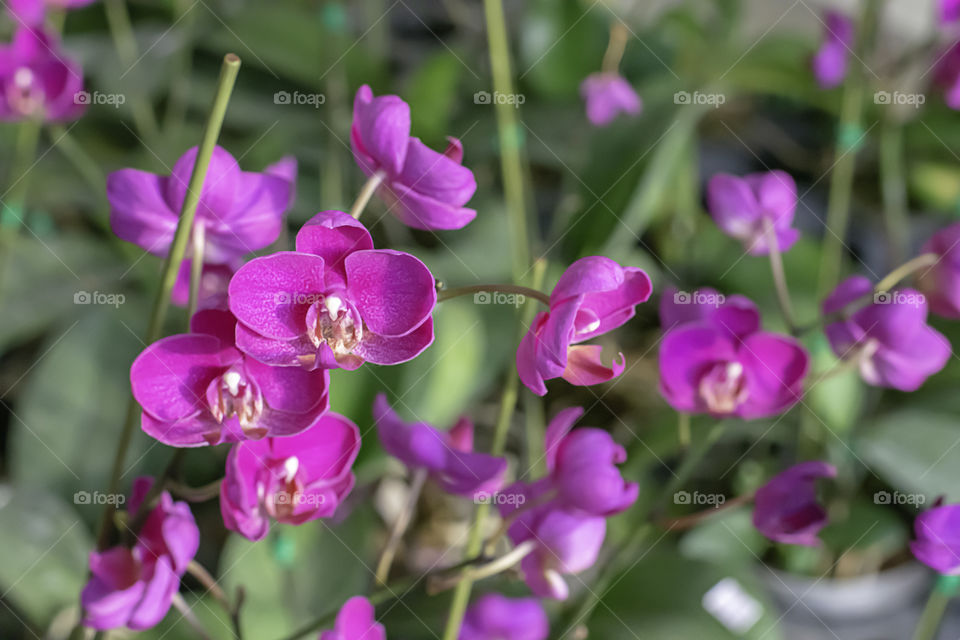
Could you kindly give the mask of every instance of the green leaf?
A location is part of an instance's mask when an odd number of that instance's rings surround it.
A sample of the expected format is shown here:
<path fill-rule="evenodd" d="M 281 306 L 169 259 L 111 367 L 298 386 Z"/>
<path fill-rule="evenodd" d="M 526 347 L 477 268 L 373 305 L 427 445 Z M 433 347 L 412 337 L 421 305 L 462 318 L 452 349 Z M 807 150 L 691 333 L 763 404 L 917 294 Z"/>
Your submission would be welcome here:
<path fill-rule="evenodd" d="M 955 497 L 960 481 L 960 426 L 955 415 L 943 414 L 916 409 L 911 409 L 888 414 L 875 421 L 858 440 L 856 450 L 872 470 L 902 492 L 923 494 L 928 504 L 938 496 L 943 495 Z"/>
<path fill-rule="evenodd" d="M 10 473 L 18 484 L 44 485 L 69 501 L 77 490 L 93 493 L 107 486 L 114 451 L 125 417 L 130 392 L 128 378 L 130 364 L 142 347 L 141 341 L 123 326 L 135 321 L 127 315 L 138 313 L 135 309 L 90 305 L 72 323 L 53 333 L 41 350 L 37 361 L 15 391 L 19 393 L 10 435 Z M 126 485 L 137 474 L 137 461 L 148 445 L 148 439 L 137 427 L 127 461 L 131 467 L 124 479 Z M 92 523 L 104 502 L 93 499 L 83 507 L 83 516 Z"/>
<path fill-rule="evenodd" d="M 76 603 L 86 578 L 88 552 L 92 547 L 92 541 L 78 514 L 63 501 L 43 491 L 16 487 L 9 485 L 0 485 L 0 589 L 16 608 L 25 613 L 34 625 L 42 628 L 62 608 Z"/>
<path fill-rule="evenodd" d="M 370 534 L 377 530 L 376 516 L 370 507 L 356 509 L 345 522 L 334 525 L 321 520 L 295 527 L 274 524 L 269 537 L 259 542 L 252 542 L 234 534 L 227 541 L 220 562 L 221 581 L 228 593 L 233 593 L 238 586 L 243 586 L 246 593 L 242 622 L 247 636 L 253 638 L 278 637 L 305 623 L 356 594 L 363 593 L 372 576 L 367 566 L 373 562 L 374 549 L 370 546 Z"/>

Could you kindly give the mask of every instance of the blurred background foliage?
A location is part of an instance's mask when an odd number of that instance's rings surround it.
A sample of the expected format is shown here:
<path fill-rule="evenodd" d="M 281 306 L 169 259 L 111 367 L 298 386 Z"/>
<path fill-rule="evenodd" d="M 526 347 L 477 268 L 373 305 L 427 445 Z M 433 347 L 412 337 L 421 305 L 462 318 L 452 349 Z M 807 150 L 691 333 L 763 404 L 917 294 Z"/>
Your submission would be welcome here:
<path fill-rule="evenodd" d="M 460 137 L 478 181 L 476 221 L 462 232 L 422 233 L 402 227 L 375 201 L 365 216 L 378 244 L 413 251 L 447 286 L 510 280 L 508 226 L 502 200 L 494 108 L 474 101 L 475 92 L 491 90 L 481 3 L 470 0 L 369 0 L 347 3 L 306 0 L 130 0 L 134 39 L 115 48 L 106 17 L 118 0 L 107 0 L 66 16 L 64 45 L 82 61 L 89 90 L 126 95 L 123 106 L 94 105 L 79 122 L 45 132 L 31 177 L 23 228 L 5 253 L 0 293 L 0 637 L 58 637 L 69 629 L 101 505 L 76 504 L 75 492 L 103 490 L 129 391 L 128 366 L 139 350 L 161 261 L 111 236 L 102 181 L 106 173 L 126 166 L 165 173 L 186 148 L 197 144 L 223 52 L 235 51 L 244 61 L 220 142 L 250 171 L 293 153 L 299 162 L 296 203 L 277 248 L 286 248 L 302 222 L 321 209 L 347 209 L 363 180 L 348 151 L 352 94 L 364 82 L 378 93 L 397 93 L 412 105 L 413 133 L 437 148 L 448 134 Z M 515 141 L 525 151 L 536 255 L 549 258 L 548 285 L 573 258 L 599 252 L 650 272 L 658 295 L 667 285 L 744 293 L 761 305 L 768 328 L 782 330 L 767 265 L 718 232 L 702 209 L 702 185 L 712 173 L 785 169 L 796 178 L 803 199 L 796 218 L 804 237 L 784 258 L 797 313 L 804 324 L 817 318 L 816 280 L 841 92 L 817 89 L 807 63 L 819 40 L 821 3 L 756 0 L 622 1 L 532 0 L 507 3 L 517 89 L 524 97 Z M 784 418 L 732 424 L 696 470 L 689 489 L 737 496 L 797 460 L 823 456 L 841 467 L 823 549 L 772 549 L 749 525 L 749 508 L 732 509 L 683 535 L 653 535 L 648 546 L 614 563 L 616 581 L 590 620 L 591 638 L 624 637 L 624 625 L 641 638 L 734 638 L 700 606 L 703 592 L 722 577 L 734 576 L 765 607 L 764 618 L 746 637 L 777 638 L 777 618 L 761 564 L 804 576 L 864 575 L 903 563 L 915 505 L 877 506 L 876 491 L 957 495 L 960 473 L 956 360 L 912 396 L 865 387 L 854 374 L 825 381 Z M 354 419 L 365 433 L 356 489 L 339 521 L 275 528 L 267 542 L 256 545 L 224 533 L 215 502 L 194 506 L 204 537 L 199 557 L 231 590 L 245 585 L 244 622 L 251 638 L 276 638 L 370 584 L 369 566 L 385 536 L 376 480 L 399 475 L 376 443 L 369 412 L 374 393 L 388 388 L 402 412 L 449 426 L 462 412 L 476 419 L 480 447 L 487 447 L 500 387 L 516 348 L 516 313 L 458 298 L 437 308 L 435 346 L 408 365 L 333 373 L 332 407 Z M 863 120 L 866 137 L 858 155 L 844 273 L 882 274 L 960 212 L 960 126 L 932 90 L 922 108 L 899 111 L 867 101 Z M 514 468 L 528 468 L 524 423 L 576 403 L 588 408 L 584 423 L 609 428 L 630 452 L 627 477 L 641 481 L 641 505 L 654 503 L 680 459 L 675 415 L 657 395 L 656 351 L 660 335 L 654 300 L 604 345 L 626 353 L 628 372 L 612 384 L 588 390 L 559 385 L 543 403 L 524 397 L 509 439 Z M 587 126 L 577 86 L 587 74 L 599 68 L 612 15 L 621 15 L 634 33 L 620 69 L 645 100 L 643 114 L 600 130 Z M 901 72 L 898 61 L 935 41 L 931 2 L 887 2 L 870 90 L 926 84 L 919 73 Z M 400 572 L 424 570 L 463 536 L 470 510 L 436 496 L 424 502 Z M 879 172 L 882 131 L 901 133 L 910 211 L 906 230 L 888 228 Z M 434 637 L 449 600 L 415 591 L 384 612 L 391 638 Z M 162 447 L 137 431 L 123 483 L 161 468 L 167 457 Z M 224 450 L 191 450 L 183 471 L 197 486 L 222 476 Z M 567 606 L 551 605 L 556 637 L 566 631 L 595 576 L 586 573 Z M 727 100 L 719 109 L 675 104 L 676 91 L 722 92 Z M 73 304 L 76 291 L 123 293 L 126 302 L 118 307 Z M 613 521 L 607 547 L 616 550 L 633 529 L 640 506 Z M 189 579 L 197 615 L 215 630 L 220 611 Z M 195 637 L 175 612 L 146 638 Z M 0 125 L 3 174 L 9 182 L 16 125 Z M 821 334 L 805 338 L 820 372 L 834 362 Z M 321 105 L 275 103 L 276 92 L 323 95 Z M 707 437 L 710 419 L 693 420 L 694 442 Z M 932 323 L 956 343 L 960 329 L 935 318 Z M 480 586 L 522 593 L 514 582 L 494 581 Z M 175 334 L 184 324 L 183 312 L 174 312 L 166 330 Z"/>

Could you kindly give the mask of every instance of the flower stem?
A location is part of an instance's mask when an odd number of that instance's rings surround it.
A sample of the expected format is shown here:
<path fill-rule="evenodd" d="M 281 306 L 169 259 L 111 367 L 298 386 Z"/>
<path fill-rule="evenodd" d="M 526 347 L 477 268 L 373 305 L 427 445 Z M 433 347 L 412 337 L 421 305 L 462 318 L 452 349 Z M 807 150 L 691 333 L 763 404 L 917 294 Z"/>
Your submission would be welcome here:
<path fill-rule="evenodd" d="M 849 74 L 849 79 L 844 90 L 835 153 L 836 160 L 832 169 L 826 219 L 826 232 L 821 259 L 818 290 L 822 297 L 832 290 L 840 278 L 845 238 L 848 223 L 855 169 L 856 153 L 866 135 L 862 128 L 862 114 L 866 83 L 862 69 L 857 69 Z M 863 60 L 872 38 L 879 8 L 879 0 L 866 0 L 858 24 L 857 60 Z"/>
<path fill-rule="evenodd" d="M 192 254 L 189 289 L 189 297 L 187 311 L 187 315 L 188 319 L 192 317 L 197 310 L 203 269 L 203 264 L 205 241 L 205 225 L 201 222 L 195 221 L 193 227 L 191 236 L 192 242 Z"/>
<path fill-rule="evenodd" d="M 783 265 L 782 256 L 779 249 L 778 240 L 771 220 L 764 218 L 764 228 L 769 254 L 770 264 L 779 306 L 784 320 L 790 333 L 795 333 L 796 328 L 789 291 Z"/>
<path fill-rule="evenodd" d="M 502 179 L 511 229 L 511 242 L 513 250 L 513 280 L 520 283 L 527 274 L 530 263 L 526 214 L 526 198 L 524 184 L 524 169 L 522 159 L 522 140 L 516 105 L 506 101 L 497 101 L 495 105 L 501 160 Z M 510 50 L 502 0 L 484 0 L 489 55 L 491 64 L 494 91 L 502 95 L 514 95 Z"/>
<path fill-rule="evenodd" d="M 677 427 L 678 431 L 678 441 L 681 447 L 685 449 L 690 446 L 691 440 L 691 418 L 690 414 L 683 412 L 678 412 L 678 423 Z"/>
<path fill-rule="evenodd" d="M 376 582 L 381 585 L 386 585 L 392 563 L 400 543 L 410 523 L 428 474 L 426 468 L 419 468 L 413 473 L 406 502 L 401 512 L 394 523 L 387 542 L 379 559 L 375 573 Z"/>
<path fill-rule="evenodd" d="M 602 61 L 601 70 L 606 73 L 617 73 L 620 62 L 623 56 L 628 39 L 629 32 L 625 24 L 620 20 L 616 18 L 611 24 L 608 45 Z"/>
<path fill-rule="evenodd" d="M 658 521 L 657 525 L 661 528 L 671 531 L 680 531 L 689 529 L 696 526 L 706 519 L 716 514 L 751 502 L 754 498 L 754 493 L 748 493 L 734 498 L 720 505 L 687 515 L 674 518 L 665 518 Z"/>
<path fill-rule="evenodd" d="M 183 618 L 199 637 L 203 640 L 213 640 L 193 611 L 179 592 L 172 596 L 172 605 L 176 608 Z"/>
<path fill-rule="evenodd" d="M 349 214 L 355 219 L 359 219 L 376 190 L 385 178 L 385 174 L 381 171 L 376 171 L 366 181 L 351 208 Z"/>
<path fill-rule="evenodd" d="M 440 576 L 433 576 L 428 584 L 427 590 L 428 594 L 435 594 L 446 590 L 465 581 L 474 582 L 503 572 L 517 564 L 536 549 L 538 542 L 534 540 L 528 540 L 515 547 L 505 554 L 485 564 L 479 565 L 473 565 L 462 571 L 459 571 L 452 575 Z"/>
<path fill-rule="evenodd" d="M 956 593 L 960 582 L 957 576 L 940 575 L 937 580 L 932 590 L 919 620 L 913 636 L 913 640 L 935 640 L 943 615 L 949 602 Z"/>
<path fill-rule="evenodd" d="M 904 155 L 903 126 L 891 116 L 884 120 L 881 128 L 880 149 L 880 179 L 882 191 L 883 205 L 891 256 L 895 264 L 905 260 L 909 250 L 910 234 L 907 207 L 906 182 L 904 172 Z"/>
<path fill-rule="evenodd" d="M 880 281 L 876 286 L 874 290 L 877 292 L 887 292 L 894 287 L 901 281 L 916 272 L 930 267 L 934 265 L 940 260 L 940 256 L 935 253 L 925 253 L 911 259 L 893 270 Z"/>
<path fill-rule="evenodd" d="M 440 291 L 438 295 L 438 302 L 440 302 L 465 295 L 487 292 L 498 292 L 510 294 L 515 294 L 536 299 L 548 307 L 550 303 L 550 297 L 541 291 L 523 286 L 508 284 L 479 284 L 477 285 L 469 285 Z M 481 301 L 478 303 L 487 304 Z"/>
<path fill-rule="evenodd" d="M 170 479 L 166 480 L 166 486 L 174 495 L 190 502 L 203 502 L 218 497 L 221 491 L 223 479 L 218 480 L 198 487 L 192 487 Z"/>
<path fill-rule="evenodd" d="M 184 256 L 206 174 L 219 134 L 240 65 L 240 58 L 231 52 L 224 58 L 211 112 L 207 122 L 180 213 L 180 217 L 171 247 L 163 268 L 159 290 L 155 299 L 145 341 L 148 345 L 159 338 L 169 305 L 170 294 Z M 118 444 L 108 487 L 108 494 L 116 494 L 123 469 L 124 462 L 139 411 L 136 401 L 131 397 L 128 407 L 126 419 Z M 103 549 L 108 542 L 115 505 L 107 504 L 102 517 L 98 538 L 98 548 Z"/>
<path fill-rule="evenodd" d="M 119 59 L 129 72 L 139 61 L 138 47 L 131 23 L 125 0 L 104 0 L 104 8 L 110 33 Z M 151 105 L 138 93 L 131 100 L 132 113 L 137 130 L 151 145 L 160 140 L 159 126 Z"/>

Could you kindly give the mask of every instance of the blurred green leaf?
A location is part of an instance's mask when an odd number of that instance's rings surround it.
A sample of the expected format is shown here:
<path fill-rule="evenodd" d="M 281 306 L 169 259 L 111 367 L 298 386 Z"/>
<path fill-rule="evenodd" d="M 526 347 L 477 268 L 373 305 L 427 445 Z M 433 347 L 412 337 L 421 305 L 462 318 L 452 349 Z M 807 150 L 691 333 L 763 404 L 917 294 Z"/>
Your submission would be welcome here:
<path fill-rule="evenodd" d="M 27 372 L 20 391 L 10 435 L 10 473 L 18 484 L 42 485 L 71 500 L 76 490 L 92 492 L 106 487 L 116 444 L 124 421 L 129 395 L 128 373 L 130 364 L 142 347 L 142 342 L 122 325 L 133 321 L 126 316 L 137 311 L 97 305 L 75 307 L 83 311 L 72 324 L 54 332 L 41 350 L 32 370 Z M 127 459 L 130 468 L 124 478 L 127 485 L 141 467 L 139 458 L 148 445 L 148 440 L 137 427 Z M 95 502 L 83 507 L 84 517 L 92 522 L 103 505 Z"/>
<path fill-rule="evenodd" d="M 0 586 L 4 595 L 36 625 L 41 628 L 62 608 L 76 603 L 86 578 L 88 553 L 92 547 L 92 540 L 77 513 L 63 501 L 41 490 L 0 485 Z"/>
<path fill-rule="evenodd" d="M 906 409 L 883 416 L 872 423 L 858 439 L 856 449 L 858 453 L 872 469 L 893 486 L 903 492 L 924 494 L 928 503 L 943 494 L 956 500 L 960 477 L 960 427 L 955 415 L 938 413 L 919 409 Z"/>
<path fill-rule="evenodd" d="M 352 596 L 364 592 L 373 575 L 367 565 L 373 562 L 372 536 L 378 529 L 377 518 L 372 509 L 366 506 L 356 507 L 345 522 L 334 525 L 321 520 L 294 527 L 274 524 L 269 537 L 259 542 L 253 542 L 232 534 L 226 543 L 220 562 L 221 581 L 228 593 L 233 593 L 238 586 L 244 586 L 246 593 L 243 618 L 244 629 L 250 638 L 274 638 L 289 632 Z"/>

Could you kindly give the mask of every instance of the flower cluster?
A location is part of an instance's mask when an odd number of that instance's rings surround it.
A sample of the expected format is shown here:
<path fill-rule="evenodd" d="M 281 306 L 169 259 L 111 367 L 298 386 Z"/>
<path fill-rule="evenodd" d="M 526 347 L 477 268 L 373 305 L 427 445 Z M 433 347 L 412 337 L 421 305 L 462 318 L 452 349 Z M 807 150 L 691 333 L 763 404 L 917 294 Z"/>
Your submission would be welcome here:
<path fill-rule="evenodd" d="M 139 630 L 152 628 L 165 616 L 179 587 L 180 580 L 197 551 L 200 539 L 199 531 L 187 503 L 174 501 L 168 492 L 162 492 L 155 508 L 143 504 L 153 484 L 152 478 L 142 477 L 135 480 L 128 505 L 131 513 L 137 514 L 141 508 L 150 509 L 132 547 L 119 546 L 100 552 L 93 552 L 90 557 L 91 578 L 81 594 L 81 602 L 85 612 L 84 624 L 93 628 L 103 630 L 124 626 Z"/>
<path fill-rule="evenodd" d="M 573 407 L 560 412 L 551 421 L 547 429 L 545 447 L 548 476 L 532 482 L 519 481 L 504 489 L 503 494 L 517 498 L 500 504 L 501 516 L 512 521 L 507 533 L 514 544 L 532 543 L 532 552 L 522 560 L 521 567 L 526 581 L 535 595 L 564 600 L 570 592 L 563 575 L 580 573 L 595 563 L 606 534 L 606 518 L 628 509 L 638 497 L 638 485 L 625 481 L 616 465 L 626 460 L 626 451 L 605 431 L 594 428 L 572 429 L 583 413 L 583 408 Z"/>

